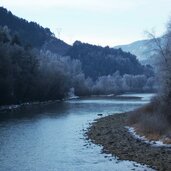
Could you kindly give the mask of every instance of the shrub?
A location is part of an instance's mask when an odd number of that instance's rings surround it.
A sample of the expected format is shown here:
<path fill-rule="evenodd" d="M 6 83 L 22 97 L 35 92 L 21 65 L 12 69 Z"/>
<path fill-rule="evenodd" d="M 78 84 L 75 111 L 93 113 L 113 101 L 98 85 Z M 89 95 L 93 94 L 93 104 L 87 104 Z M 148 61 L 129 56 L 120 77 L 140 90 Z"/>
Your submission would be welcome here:
<path fill-rule="evenodd" d="M 158 102 L 156 101 L 154 101 L 149 104 L 141 108 L 136 110 L 136 111 L 131 112 L 128 118 L 128 122 L 130 125 L 134 125 L 135 124 L 139 126 L 142 133 L 147 134 L 157 134 L 161 135 L 165 133 L 169 130 L 170 126 L 168 120 L 167 122 L 167 117 L 166 117 L 158 111 L 156 111 L 156 106 L 157 108 Z"/>

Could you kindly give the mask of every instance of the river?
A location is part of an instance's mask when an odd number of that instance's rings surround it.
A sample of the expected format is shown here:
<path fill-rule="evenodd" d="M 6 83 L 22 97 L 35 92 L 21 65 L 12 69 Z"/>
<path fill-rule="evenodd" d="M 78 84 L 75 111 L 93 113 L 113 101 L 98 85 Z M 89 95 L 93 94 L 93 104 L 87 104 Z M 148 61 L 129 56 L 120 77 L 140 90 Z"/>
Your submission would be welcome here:
<path fill-rule="evenodd" d="M 129 111 L 139 107 L 148 102 L 152 94 L 131 94 L 125 95 L 120 98 L 106 97 L 93 97 L 78 99 L 68 100 L 64 102 L 53 103 L 45 105 L 36 106 L 30 106 L 13 113 L 6 113 L 5 117 L 1 113 L 0 118 L 0 171 L 127 171 L 134 170 L 138 171 L 151 170 L 146 167 L 130 161 L 118 161 L 117 158 L 110 155 L 102 154 L 100 146 L 94 145 L 85 140 L 84 131 L 94 119 L 99 118 L 98 114 L 103 114 L 103 116 L 121 112 Z M 135 96 L 143 97 L 140 99 L 134 99 Z M 123 98 L 128 96 L 131 98 Z"/>

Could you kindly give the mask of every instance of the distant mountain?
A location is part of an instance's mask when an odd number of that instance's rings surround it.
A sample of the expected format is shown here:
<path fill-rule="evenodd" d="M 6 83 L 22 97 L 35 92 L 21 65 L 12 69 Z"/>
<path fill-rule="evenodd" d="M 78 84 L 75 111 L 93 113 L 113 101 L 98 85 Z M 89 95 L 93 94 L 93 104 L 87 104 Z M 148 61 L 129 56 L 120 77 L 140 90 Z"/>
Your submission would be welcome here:
<path fill-rule="evenodd" d="M 154 48 L 154 44 L 152 40 L 148 39 L 149 40 L 144 40 L 136 41 L 130 44 L 124 45 L 115 46 L 114 48 L 119 49 L 120 47 L 123 51 L 127 52 L 131 52 L 129 53 L 136 55 L 139 61 L 144 64 L 152 64 L 154 59 L 155 53 Z"/>
<path fill-rule="evenodd" d="M 61 40 L 56 38 L 49 28 L 44 28 L 38 24 L 34 22 L 29 22 L 24 19 L 18 17 L 14 15 L 9 11 L 6 9 L 2 7 L 0 7 L 0 26 L 6 26 L 10 29 L 12 34 L 18 36 L 20 41 L 26 46 L 30 46 L 38 48 L 42 48 L 48 50 L 50 50 L 55 53 L 62 55 L 67 51 L 70 46 L 68 44 Z"/>
<path fill-rule="evenodd" d="M 81 41 L 76 41 L 73 45 L 69 50 L 66 55 L 70 56 L 71 58 L 78 59 L 81 61 L 83 71 L 87 77 L 91 77 L 94 79 L 98 78 L 100 76 L 107 75 L 111 74 L 111 75 L 117 71 L 119 71 L 121 75 L 126 74 L 136 75 L 141 74 L 151 75 L 152 73 L 152 68 L 149 66 L 145 66 L 141 64 L 140 64 L 135 55 L 130 54 L 132 53 L 125 52 L 120 49 L 117 49 L 106 47 L 97 46 L 85 43 L 79 42 Z"/>

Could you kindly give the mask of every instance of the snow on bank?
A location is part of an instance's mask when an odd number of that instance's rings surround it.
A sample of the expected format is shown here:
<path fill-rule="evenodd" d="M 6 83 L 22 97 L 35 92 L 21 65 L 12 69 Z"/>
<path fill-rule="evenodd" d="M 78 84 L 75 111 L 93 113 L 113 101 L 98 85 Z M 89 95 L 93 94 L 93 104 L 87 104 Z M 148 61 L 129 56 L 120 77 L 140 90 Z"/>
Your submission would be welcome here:
<path fill-rule="evenodd" d="M 145 136 L 142 136 L 138 135 L 133 127 L 129 127 L 127 126 L 125 127 L 132 136 L 136 139 L 143 141 L 143 142 L 151 145 L 155 147 L 164 147 L 171 148 L 171 144 L 165 144 L 161 141 L 163 140 L 156 141 L 152 141 L 148 140 Z"/>
<path fill-rule="evenodd" d="M 0 111 L 5 110 L 11 110 L 16 109 L 20 107 L 20 105 L 4 105 L 6 106 L 1 106 L 0 109 Z"/>
<path fill-rule="evenodd" d="M 78 99 L 81 97 L 78 96 L 72 96 L 65 99 L 66 100 Z"/>
<path fill-rule="evenodd" d="M 63 99 L 66 100 L 78 99 L 79 97 L 80 96 L 76 96 L 75 93 L 75 89 L 74 88 L 70 88 L 69 92 L 68 93 L 67 98 Z"/>
<path fill-rule="evenodd" d="M 60 100 L 47 100 L 49 101 L 38 102 L 40 101 L 34 102 L 28 102 L 17 105 L 8 105 L 0 106 L 0 111 L 10 111 L 20 108 L 24 106 L 35 105 L 47 104 L 51 103 L 60 102 Z"/>

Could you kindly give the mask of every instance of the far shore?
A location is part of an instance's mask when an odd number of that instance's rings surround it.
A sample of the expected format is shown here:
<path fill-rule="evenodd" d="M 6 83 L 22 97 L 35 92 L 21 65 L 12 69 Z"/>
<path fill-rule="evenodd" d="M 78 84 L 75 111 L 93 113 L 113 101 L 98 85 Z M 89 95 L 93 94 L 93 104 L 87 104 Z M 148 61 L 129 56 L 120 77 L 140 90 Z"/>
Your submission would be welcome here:
<path fill-rule="evenodd" d="M 24 107 L 28 107 L 33 105 L 37 105 L 35 106 L 40 105 L 45 105 L 54 103 L 61 102 L 61 100 L 47 100 L 49 101 L 35 102 L 28 102 L 19 104 L 7 105 L 0 106 L 0 112 L 6 112 L 15 111 L 19 109 Z"/>
<path fill-rule="evenodd" d="M 86 134 L 91 141 L 96 144 L 101 145 L 102 145 L 104 154 L 105 153 L 109 153 L 115 156 L 119 157 L 120 160 L 128 160 L 137 162 L 143 164 L 145 164 L 152 168 L 156 170 L 163 171 L 171 171 L 171 148 L 161 147 L 155 147 L 142 141 L 138 139 L 137 139 L 130 134 L 126 128 L 127 124 L 127 119 L 130 113 L 132 112 L 126 112 L 128 113 L 119 114 L 115 114 L 98 119 L 91 125 Z"/>
<path fill-rule="evenodd" d="M 114 94 L 110 94 L 108 95 L 97 95 L 83 96 L 79 96 L 81 97 L 77 96 L 70 97 L 60 100 L 52 100 L 42 101 L 38 102 L 40 101 L 27 102 L 19 104 L 4 105 L 0 106 L 0 112 L 8 112 L 17 110 L 23 107 L 25 107 L 33 105 L 43 105 L 59 102 L 70 100 L 80 99 L 89 98 L 105 98 L 103 97 L 110 99 L 118 99 L 123 100 L 128 99 L 132 100 L 137 99 L 141 99 L 141 97 L 135 96 L 131 96 L 128 94 L 120 94 L 122 95 Z M 126 96 L 121 96 L 124 95 Z"/>

